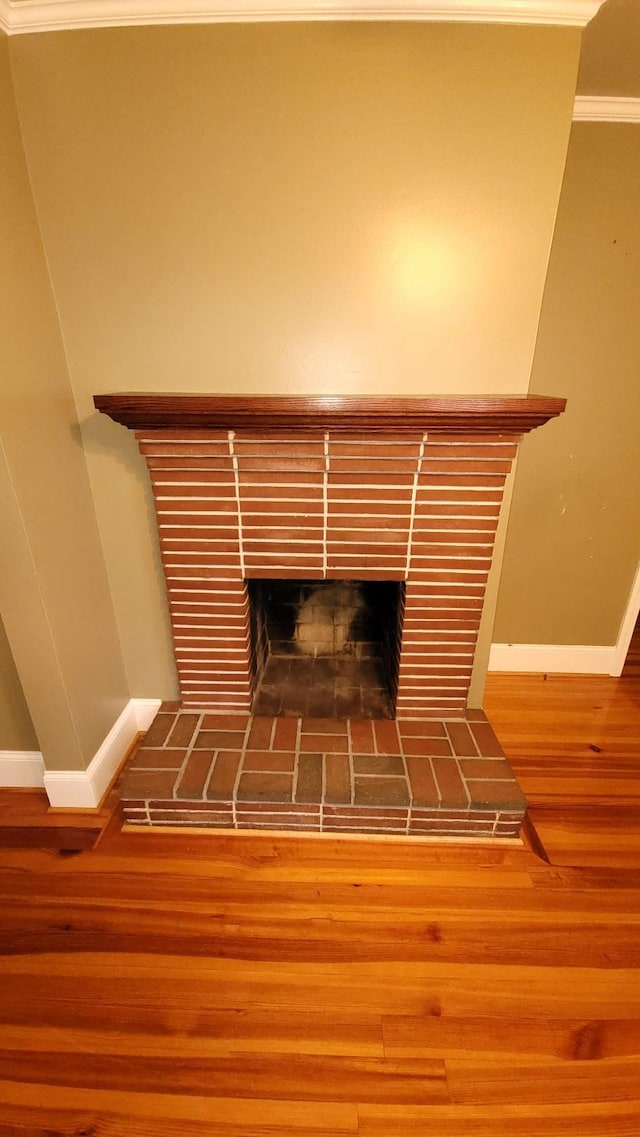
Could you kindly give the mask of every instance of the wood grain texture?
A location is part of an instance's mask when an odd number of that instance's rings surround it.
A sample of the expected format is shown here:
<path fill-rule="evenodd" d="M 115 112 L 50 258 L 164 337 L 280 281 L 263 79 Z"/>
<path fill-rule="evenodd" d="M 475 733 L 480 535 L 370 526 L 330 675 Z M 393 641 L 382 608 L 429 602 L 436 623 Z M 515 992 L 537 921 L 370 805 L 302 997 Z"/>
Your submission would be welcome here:
<path fill-rule="evenodd" d="M 538 395 L 512 396 L 432 396 L 427 398 L 226 396 L 201 394 L 118 393 L 94 395 L 94 404 L 98 410 L 131 429 L 148 430 L 182 427 L 186 429 L 225 429 L 263 431 L 314 431 L 327 429 L 343 432 L 391 432 L 395 435 L 424 430 L 465 434 L 523 434 L 564 412 L 566 399 Z"/>
<path fill-rule="evenodd" d="M 382 844 L 358 840 L 122 830 L 114 812 L 95 847 L 67 856 L 50 836 L 75 824 L 47 811 L 40 795 L 13 808 L 4 794 L 6 826 L 25 839 L 0 851 L 0 1137 L 248 1137 L 425 1136 L 518 1137 L 638 1137 L 640 1128 L 640 829 L 633 757 L 640 735 L 639 680 L 567 679 L 549 685 L 534 677 L 491 677 L 487 703 L 500 740 L 524 769 L 535 754 L 535 775 L 546 787 L 530 814 L 544 842 L 549 864 L 530 846 Z M 592 778 L 604 778 L 610 763 L 617 783 L 614 800 L 630 787 L 626 806 L 590 801 Z M 587 765 L 563 769 L 564 746 L 575 746 Z M 627 754 L 624 767 L 609 758 L 613 743 Z M 87 833 L 87 814 L 77 816 L 78 832 Z M 596 736 L 599 753 L 587 748 Z"/>
<path fill-rule="evenodd" d="M 117 794 L 109 794 L 100 810 L 73 810 L 51 809 L 45 790 L 28 790 L 0 789 L 0 850 L 9 847 L 26 847 L 49 848 L 63 855 L 68 855 L 94 846 L 112 821 L 115 808 L 119 799 Z"/>
<path fill-rule="evenodd" d="M 553 863 L 640 871 L 640 677 L 633 670 L 619 678 L 555 675 L 491 675 L 486 688 L 485 707 L 529 803 L 529 815 L 537 835 Z"/>

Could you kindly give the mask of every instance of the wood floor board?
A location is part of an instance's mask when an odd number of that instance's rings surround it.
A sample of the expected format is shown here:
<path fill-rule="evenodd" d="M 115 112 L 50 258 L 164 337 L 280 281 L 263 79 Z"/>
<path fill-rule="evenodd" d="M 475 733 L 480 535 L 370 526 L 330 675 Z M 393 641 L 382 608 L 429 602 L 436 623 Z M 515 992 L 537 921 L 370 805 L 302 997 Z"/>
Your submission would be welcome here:
<path fill-rule="evenodd" d="M 21 1107 L 31 1111 L 31 1118 L 42 1127 L 48 1111 L 71 1115 L 81 1112 L 88 1127 L 86 1135 L 79 1129 L 70 1129 L 69 1137 L 102 1137 L 102 1131 L 96 1127 L 95 1117 L 103 1114 L 120 1119 L 120 1135 L 129 1134 L 129 1121 L 135 1119 L 142 1134 L 153 1133 L 157 1123 L 171 1123 L 174 1134 L 181 1134 L 184 1123 L 195 1122 L 218 1127 L 220 1134 L 245 1133 L 252 1130 L 257 1133 L 291 1133 L 317 1136 L 319 1130 L 335 1134 L 357 1132 L 358 1121 L 356 1106 L 349 1103 L 314 1101 L 290 1101 L 258 1098 L 244 1099 L 161 1092 L 150 1093 L 138 1092 L 133 1095 L 127 1091 L 64 1086 L 40 1082 L 0 1081 L 0 1117 L 5 1121 L 9 1111 L 19 1118 Z M 41 1128 L 42 1137 L 51 1137 Z"/>
<path fill-rule="evenodd" d="M 114 1027 L 115 1007 L 107 1000 L 102 1014 L 85 1003 L 39 998 L 37 1012 L 24 1007 L 25 996 L 22 991 L 19 996 L 4 994 L 2 1013 L 2 1048 L 14 1052 L 73 1049 L 83 1054 L 116 1054 L 122 1056 L 171 1059 L 178 1061 L 253 1055 L 303 1055 L 355 1059 L 382 1059 L 394 1056 L 385 1053 L 382 1037 L 381 1015 L 318 1012 L 223 1010 L 169 1011 L 161 1004 L 116 1008 L 119 1027 Z M 140 1030 L 141 1012 L 144 1008 L 145 1030 Z"/>
<path fill-rule="evenodd" d="M 499 1064 L 530 1064 L 533 1060 L 544 1064 L 554 1061 L 564 1066 L 567 1060 L 588 1060 L 640 1056 L 640 1019 L 598 1020 L 509 1017 L 502 1018 L 440 1015 L 416 1017 L 384 1016 L 382 1022 L 385 1055 L 400 1057 L 426 1057 L 441 1056 L 446 1059 L 475 1056 Z"/>
<path fill-rule="evenodd" d="M 493 1137 L 505 1135 L 512 1137 L 619 1137 L 636 1137 L 640 1131 L 640 1096 L 623 1103 L 573 1103 L 569 1106 L 560 1104 L 548 1106 L 538 1104 L 511 1106 L 506 1105 L 433 1107 L 427 1110 L 421 1107 L 406 1107 L 400 1111 L 391 1106 L 363 1104 L 359 1109 L 359 1134 L 363 1137 L 414 1137 L 435 1134 L 439 1137 Z"/>
<path fill-rule="evenodd" d="M 489 677 L 484 706 L 531 805 L 555 803 L 565 806 L 576 803 L 640 805 L 640 683 L 637 678 L 580 677 L 561 675 L 538 676 L 497 674 Z"/>
<path fill-rule="evenodd" d="M 567 1061 L 559 1065 L 548 1064 L 542 1073 L 538 1063 L 529 1067 L 519 1064 L 493 1062 L 481 1065 L 477 1058 L 466 1059 L 446 1059 L 447 1078 L 452 1104 L 502 1104 L 505 1100 L 512 1104 L 557 1104 L 627 1102 L 638 1095 L 640 1066 L 637 1060 L 611 1059 L 604 1063 L 591 1060 Z"/>
<path fill-rule="evenodd" d="M 385 919 L 385 912 L 373 912 L 379 918 L 348 921 L 337 916 L 276 913 L 269 919 L 238 914 L 227 917 L 224 911 L 191 913 L 180 906 L 172 913 L 151 909 L 117 911 L 111 906 L 53 905 L 44 900 L 22 906 L 5 903 L 0 934 L 0 952 L 81 954 L 102 948 L 176 956 L 283 962 L 338 963 L 348 957 L 352 964 L 394 960 L 398 964 L 430 962 L 467 964 L 542 965 L 592 967 L 624 967 L 636 965 L 640 941 L 640 913 L 595 915 L 560 912 L 530 914 L 510 912 L 507 919 L 499 913 L 422 911 L 410 919 L 398 910 L 393 923 Z"/>
<path fill-rule="evenodd" d="M 274 1015 L 324 1012 L 337 1015 L 375 1014 L 480 1016 L 489 1009 L 495 1017 L 618 1019 L 640 1019 L 640 990 L 635 969 L 455 964 L 319 964 L 313 965 L 251 964 L 233 959 L 212 961 L 178 957 L 122 957 L 107 951 L 99 956 L 17 956 L 0 959 L 1 990 L 30 994 L 34 1007 L 47 1000 L 58 1000 L 80 1008 L 88 1026 L 92 1012 L 99 1020 L 105 1013 L 117 1022 L 124 1008 L 137 1007 L 142 1024 L 149 1008 L 164 1010 L 168 1019 L 187 1015 L 189 1021 L 207 1013 L 255 1008 Z"/>
<path fill-rule="evenodd" d="M 0 1137 L 266 1137 L 286 1137 L 292 1133 L 302 1137 L 336 1137 L 340 1134 L 356 1134 L 355 1121 L 347 1128 L 337 1128 L 335 1124 L 321 1128 L 309 1123 L 302 1127 L 291 1125 L 286 1121 L 237 1120 L 234 1116 L 233 1104 L 221 1111 L 214 1107 L 199 1120 L 134 1115 L 128 1107 L 121 1112 L 78 1108 L 26 1107 L 9 1105 L 0 1101 L 3 1116 L 0 1120 Z M 43 1128 L 42 1116 L 46 1110 L 47 1128 Z M 45 1086 L 39 1096 L 46 1099 L 47 1090 Z"/>
<path fill-rule="evenodd" d="M 0 852 L 3 860 L 9 850 L 28 848 L 47 851 L 62 858 L 75 856 L 81 852 L 95 847 L 113 820 L 117 806 L 117 798 L 111 794 L 101 810 L 51 810 L 45 790 L 0 789 Z"/>
<path fill-rule="evenodd" d="M 23 913 L 25 924 L 29 910 L 35 923 L 46 923 L 40 905 L 49 906 L 47 919 L 58 920 L 62 913 L 112 912 L 127 933 L 136 927 L 136 921 L 158 917 L 153 929 L 159 934 L 176 935 L 175 925 L 163 921 L 168 906 L 181 917 L 240 923 L 261 920 L 267 928 L 272 921 L 307 920 L 338 922 L 344 934 L 367 936 L 369 927 L 393 940 L 396 936 L 395 928 L 381 928 L 380 923 L 392 917 L 423 934 L 425 927 L 434 938 L 432 922 L 443 916 L 454 921 L 464 918 L 471 922 L 504 919 L 506 895 L 511 920 L 525 918 L 581 919 L 594 912 L 634 919 L 633 903 L 640 885 L 640 871 L 590 867 L 548 866 L 543 863 L 526 870 L 527 887 L 502 889 L 493 885 L 482 888 L 436 887 L 424 882 L 385 889 L 371 885 L 358 886 L 300 883 L 289 885 L 246 883 L 239 894 L 234 882 L 217 882 L 183 888 L 179 896 L 151 878 L 133 881 L 120 877 L 109 880 L 112 887 L 122 891 L 122 896 L 100 897 L 86 894 L 100 886 L 101 876 L 47 878 L 36 874 L 29 876 L 29 897 L 24 899 L 24 882 L 17 873 L 0 883 L 0 902 L 6 915 Z M 554 891 L 552 895 L 540 895 L 545 884 Z M 68 919 L 61 931 L 71 932 Z"/>
<path fill-rule="evenodd" d="M 364 1101 L 419 1104 L 440 1103 L 450 1100 L 443 1059 L 359 1058 L 329 1055 L 260 1054 L 206 1057 L 190 1055 L 188 1061 L 176 1060 L 175 1055 L 139 1055 L 133 1061 L 131 1055 L 112 1052 L 84 1052 L 66 1047 L 66 1062 L 60 1063 L 60 1050 L 0 1050 L 0 1080 L 23 1084 L 38 1084 L 107 1093 L 116 1087 L 119 1094 L 140 1095 L 156 1093 L 160 1086 L 171 1084 L 172 1094 L 232 1100 L 239 1103 L 257 1100 L 264 1102 L 312 1102 L 318 1105 Z"/>
<path fill-rule="evenodd" d="M 545 849 L 553 850 L 553 861 L 555 865 L 598 866 L 640 870 L 640 807 L 629 808 L 626 804 L 616 808 L 610 805 L 605 809 L 601 803 L 597 806 L 568 806 L 561 810 L 556 807 L 538 805 L 531 810 L 531 818 L 538 836 Z"/>

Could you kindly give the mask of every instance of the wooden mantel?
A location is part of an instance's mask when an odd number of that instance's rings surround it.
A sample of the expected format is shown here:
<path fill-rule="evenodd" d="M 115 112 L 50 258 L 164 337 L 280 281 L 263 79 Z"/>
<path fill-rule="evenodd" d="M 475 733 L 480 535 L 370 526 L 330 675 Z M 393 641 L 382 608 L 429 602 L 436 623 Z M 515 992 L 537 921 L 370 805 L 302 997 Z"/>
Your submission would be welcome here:
<path fill-rule="evenodd" d="M 431 433 L 448 432 L 466 432 L 478 434 L 524 434 L 562 413 L 566 404 L 566 399 L 536 395 L 512 396 L 432 396 L 421 398 L 404 397 L 280 396 L 242 396 L 199 394 L 119 393 L 94 396 L 96 409 L 133 430 L 178 428 L 191 429 L 278 430 L 313 431 L 320 430 L 377 432 L 427 430 Z"/>

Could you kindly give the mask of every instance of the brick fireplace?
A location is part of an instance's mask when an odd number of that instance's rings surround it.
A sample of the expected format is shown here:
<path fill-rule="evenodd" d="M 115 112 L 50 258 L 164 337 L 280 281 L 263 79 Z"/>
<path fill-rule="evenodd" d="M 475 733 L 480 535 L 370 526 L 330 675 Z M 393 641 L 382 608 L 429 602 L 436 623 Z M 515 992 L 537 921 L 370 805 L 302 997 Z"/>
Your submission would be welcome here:
<path fill-rule="evenodd" d="M 153 488 L 181 696 L 175 720 L 159 745 L 144 744 L 125 783 L 128 817 L 142 821 L 196 823 L 318 828 L 372 829 L 376 831 L 515 833 L 525 804 L 481 712 L 467 713 L 467 700 L 479 626 L 505 482 L 523 434 L 561 412 L 565 401 L 541 397 L 462 399 L 246 399 L 212 396 L 97 395 L 96 407 L 135 431 Z M 387 588 L 401 598 L 380 639 L 378 674 L 392 675 L 384 699 L 367 701 L 353 676 L 368 674 L 344 613 L 354 597 L 368 609 L 386 613 L 391 603 Z M 268 639 L 279 644 L 259 596 L 291 597 L 291 642 L 265 673 Z M 208 795 L 226 765 L 233 770 L 222 800 Z M 320 633 L 319 614 L 333 613 L 333 634 Z M 296 802 L 301 763 L 310 789 Z M 287 702 L 264 674 L 281 675 Z M 342 756 L 342 790 L 330 790 Z M 493 781 L 497 799 L 484 800 Z"/>

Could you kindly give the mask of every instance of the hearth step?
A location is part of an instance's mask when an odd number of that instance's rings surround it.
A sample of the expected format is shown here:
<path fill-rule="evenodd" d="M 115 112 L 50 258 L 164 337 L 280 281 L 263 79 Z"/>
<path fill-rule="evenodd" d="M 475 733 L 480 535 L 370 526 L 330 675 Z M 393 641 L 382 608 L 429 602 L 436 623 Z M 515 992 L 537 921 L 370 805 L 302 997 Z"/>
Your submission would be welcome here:
<path fill-rule="evenodd" d="M 126 821 L 135 825 L 362 833 L 452 837 L 514 837 L 518 834 L 526 808 L 524 796 L 484 713 L 470 710 L 465 720 L 408 719 L 393 720 L 319 719 L 202 712 L 180 709 L 179 704 L 163 704 L 151 727 L 130 758 L 119 786 Z"/>

